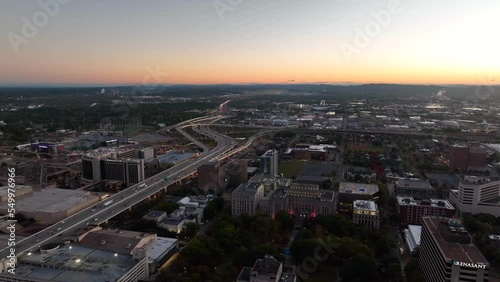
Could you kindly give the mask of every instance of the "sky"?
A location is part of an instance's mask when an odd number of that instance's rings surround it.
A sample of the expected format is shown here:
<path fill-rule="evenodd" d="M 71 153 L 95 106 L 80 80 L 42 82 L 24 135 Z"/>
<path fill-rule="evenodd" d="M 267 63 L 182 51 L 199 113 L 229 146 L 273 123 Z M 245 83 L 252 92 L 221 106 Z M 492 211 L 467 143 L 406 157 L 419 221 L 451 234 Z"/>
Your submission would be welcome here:
<path fill-rule="evenodd" d="M 497 84 L 500 79 L 500 37 L 497 32 L 500 25 L 500 0 L 464 0 L 409 0 L 270 0 L 266 1 L 232 0 L 1 0 L 0 5 L 0 85 L 21 84 L 100 84 L 104 85 L 145 84 L 294 83 L 390 83 L 425 84 Z"/>

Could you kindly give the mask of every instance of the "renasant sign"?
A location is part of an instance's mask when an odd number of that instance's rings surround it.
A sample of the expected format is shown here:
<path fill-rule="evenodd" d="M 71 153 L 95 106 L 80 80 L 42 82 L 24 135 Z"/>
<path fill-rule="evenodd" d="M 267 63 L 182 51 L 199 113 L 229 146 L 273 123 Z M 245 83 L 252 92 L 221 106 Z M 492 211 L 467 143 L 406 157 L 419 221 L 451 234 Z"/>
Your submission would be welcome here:
<path fill-rule="evenodd" d="M 454 261 L 453 264 L 458 266 L 465 267 L 481 269 L 486 269 L 486 265 L 484 264 L 468 263 L 464 262 Z"/>

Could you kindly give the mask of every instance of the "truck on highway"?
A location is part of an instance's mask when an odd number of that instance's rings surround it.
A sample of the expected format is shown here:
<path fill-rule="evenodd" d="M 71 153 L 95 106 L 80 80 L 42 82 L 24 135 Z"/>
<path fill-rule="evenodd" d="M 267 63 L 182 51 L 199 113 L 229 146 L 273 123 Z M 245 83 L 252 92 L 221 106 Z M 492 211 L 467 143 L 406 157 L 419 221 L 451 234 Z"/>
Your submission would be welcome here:
<path fill-rule="evenodd" d="M 137 187 L 137 189 L 141 189 L 147 186 L 147 184 L 145 183 L 142 184 Z"/>
<path fill-rule="evenodd" d="M 113 200 L 109 200 L 107 201 L 103 204 L 103 208 L 104 207 L 108 206 L 113 203 Z"/>

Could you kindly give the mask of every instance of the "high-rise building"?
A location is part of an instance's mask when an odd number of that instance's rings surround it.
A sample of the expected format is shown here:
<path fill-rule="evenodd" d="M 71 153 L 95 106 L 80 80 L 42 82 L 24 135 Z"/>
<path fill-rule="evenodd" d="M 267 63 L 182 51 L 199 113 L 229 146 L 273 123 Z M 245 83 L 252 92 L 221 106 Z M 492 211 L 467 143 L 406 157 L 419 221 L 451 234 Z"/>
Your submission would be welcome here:
<path fill-rule="evenodd" d="M 500 195 L 500 180 L 496 180 L 481 176 L 463 176 L 460 180 L 458 190 L 450 190 L 449 195 L 449 201 L 456 206 L 457 209 L 460 214 L 464 213 L 475 214 L 483 213 L 490 214 L 497 217 L 500 216 L 500 205 L 497 200 Z"/>
<path fill-rule="evenodd" d="M 144 160 L 140 159 L 112 159 L 102 158 L 99 156 L 91 156 L 87 155 L 82 157 L 82 170 L 83 178 L 89 181 L 114 180 L 123 181 L 128 186 L 141 182 L 145 179 L 144 166 Z"/>
<path fill-rule="evenodd" d="M 478 169 L 483 168 L 486 166 L 487 162 L 487 152 L 485 148 L 477 146 L 473 147 L 470 147 L 469 152 L 468 165 L 468 169 Z"/>
<path fill-rule="evenodd" d="M 87 156 L 83 156 L 82 159 L 82 174 L 84 179 L 90 180 L 97 181 L 101 180 L 101 178 L 100 159 L 97 157 Z"/>
<path fill-rule="evenodd" d="M 411 197 L 403 197 L 399 196 L 395 198 L 397 199 L 396 207 L 399 214 L 400 221 L 400 225 L 405 227 L 409 225 L 421 225 L 422 219 L 423 216 L 428 215 L 451 217 L 455 216 L 455 209 L 451 203 L 447 200 L 443 199 L 437 199 L 415 200 Z"/>
<path fill-rule="evenodd" d="M 451 147 L 450 154 L 450 163 L 449 165 L 450 169 L 454 170 L 456 169 L 464 171 L 474 169 L 483 169 L 486 165 L 487 155 L 487 151 L 483 147 L 477 146 L 462 146 L 456 145 Z"/>
<path fill-rule="evenodd" d="M 450 161 L 449 168 L 453 170 L 457 169 L 462 170 L 466 170 L 468 166 L 469 158 L 469 147 L 465 146 L 461 146 L 455 145 L 451 147 L 450 154 Z"/>
<path fill-rule="evenodd" d="M 277 150 L 273 149 L 271 149 L 264 153 L 260 158 L 261 164 L 260 163 L 260 168 L 262 173 L 267 174 L 274 175 L 272 176 L 278 175 L 278 154 Z"/>
<path fill-rule="evenodd" d="M 462 225 L 460 221 L 442 217 L 428 216 L 424 216 L 422 220 L 422 231 L 420 245 L 419 263 L 422 274 L 426 282 L 443 282 L 468 281 L 487 282 L 489 279 L 489 264 L 483 256 L 473 244 L 470 236 Z"/>
<path fill-rule="evenodd" d="M 223 192 L 226 185 L 225 174 L 224 170 L 219 161 L 215 161 L 217 162 L 213 162 L 201 165 L 197 170 L 198 180 L 198 186 L 202 191 L 207 192 L 218 193 Z"/>

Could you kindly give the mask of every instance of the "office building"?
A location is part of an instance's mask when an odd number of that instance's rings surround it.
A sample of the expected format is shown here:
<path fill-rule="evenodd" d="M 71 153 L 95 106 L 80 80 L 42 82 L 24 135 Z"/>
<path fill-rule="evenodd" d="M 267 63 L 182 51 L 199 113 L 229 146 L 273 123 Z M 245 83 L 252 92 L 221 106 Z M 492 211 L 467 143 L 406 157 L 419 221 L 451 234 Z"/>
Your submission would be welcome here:
<path fill-rule="evenodd" d="M 231 196 L 231 200 L 232 216 L 238 216 L 241 214 L 255 215 L 258 209 L 260 202 L 264 196 L 264 185 L 259 182 L 248 182 L 240 184 L 232 193 Z"/>
<path fill-rule="evenodd" d="M 226 174 L 228 181 L 228 185 L 230 185 L 234 187 L 239 185 L 244 182 L 248 181 L 248 177 L 247 168 L 248 170 L 247 162 L 244 160 L 231 160 L 225 167 Z"/>
<path fill-rule="evenodd" d="M 469 158 L 469 148 L 470 147 L 464 146 L 455 145 L 451 147 L 450 152 L 450 162 L 449 166 L 451 170 L 459 169 L 460 170 L 466 170 L 468 166 Z"/>
<path fill-rule="evenodd" d="M 378 208 L 376 202 L 372 201 L 357 200 L 353 202 L 353 223 L 357 225 L 364 225 L 368 227 L 375 228 L 380 228 L 380 217 Z"/>
<path fill-rule="evenodd" d="M 105 180 L 115 180 L 122 181 L 128 186 L 141 182 L 145 179 L 144 174 L 144 160 L 134 159 L 118 160 L 110 159 L 100 160 L 101 172 L 101 178 Z"/>
<path fill-rule="evenodd" d="M 130 151 L 102 150 L 97 150 L 82 156 L 82 171 L 83 181 L 92 182 L 103 180 L 113 180 L 122 181 L 127 187 L 145 180 L 144 165 L 144 159 L 119 159 L 118 156 L 122 156 L 124 152 L 128 152 Z"/>
<path fill-rule="evenodd" d="M 483 213 L 490 214 L 497 217 L 500 216 L 500 203 L 497 198 L 500 197 L 500 180 L 491 179 L 483 176 L 463 176 L 460 180 L 459 186 L 457 190 L 450 190 L 449 195 L 449 201 L 456 206 L 457 209 L 460 214 L 478 214 Z"/>
<path fill-rule="evenodd" d="M 412 198 L 414 197 L 397 196 L 396 199 L 397 200 L 396 207 L 399 214 L 400 222 L 400 226 L 405 227 L 409 225 L 421 225 L 422 221 L 421 220 L 423 216 L 428 215 L 440 216 L 449 217 L 453 217 L 456 211 L 452 204 L 448 200 L 442 199 L 436 199 L 416 200 Z"/>
<path fill-rule="evenodd" d="M 298 183 L 293 183 L 289 186 L 281 187 L 274 191 L 269 201 L 269 214 L 271 218 L 274 218 L 277 213 L 283 210 L 288 211 L 289 213 L 298 217 L 315 217 L 318 215 L 328 215 L 336 213 L 337 201 L 337 194 L 333 191 L 320 189 L 318 185 Z"/>
<path fill-rule="evenodd" d="M 399 178 L 394 184 L 394 194 L 402 196 L 410 196 L 418 200 L 426 199 L 430 198 L 434 198 L 438 195 L 433 187 L 432 187 L 427 179 L 402 178 Z"/>
<path fill-rule="evenodd" d="M 278 151 L 274 149 L 271 149 L 264 153 L 260 158 L 260 169 L 262 173 L 271 175 L 273 176 L 278 175 Z"/>
<path fill-rule="evenodd" d="M 473 245 L 471 236 L 467 232 L 460 221 L 443 217 L 425 216 L 422 220 L 422 231 L 420 245 L 419 261 L 421 272 L 426 282 L 444 282 L 467 281 L 485 282 L 489 280 L 489 264 L 477 248 Z"/>
<path fill-rule="evenodd" d="M 487 150 L 479 146 L 474 146 L 470 147 L 466 146 L 453 145 L 450 151 L 450 162 L 449 167 L 453 170 L 460 170 L 464 171 L 469 170 L 476 170 L 484 168 L 486 166 L 487 154 Z"/>
<path fill-rule="evenodd" d="M 226 185 L 224 169 L 219 161 L 213 162 L 201 165 L 197 170 L 198 180 L 198 188 L 206 193 L 222 193 Z"/>

